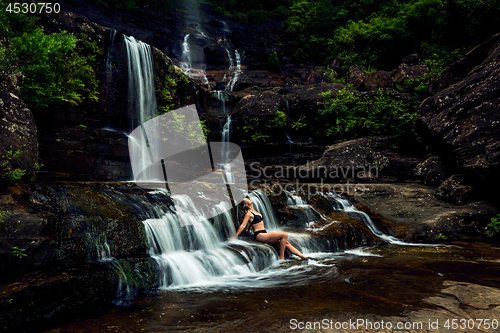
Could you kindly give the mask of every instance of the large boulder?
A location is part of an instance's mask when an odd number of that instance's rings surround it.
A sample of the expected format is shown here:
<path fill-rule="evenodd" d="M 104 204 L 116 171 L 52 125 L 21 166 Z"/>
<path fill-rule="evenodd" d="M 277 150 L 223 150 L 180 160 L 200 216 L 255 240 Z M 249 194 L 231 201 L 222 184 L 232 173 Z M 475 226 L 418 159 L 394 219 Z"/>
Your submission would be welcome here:
<path fill-rule="evenodd" d="M 316 115 L 317 110 L 324 106 L 324 98 L 320 95 L 330 91 L 335 93 L 345 88 L 345 85 L 336 83 L 322 83 L 318 84 L 287 87 L 282 88 L 278 91 L 289 103 L 289 111 L 291 119 L 298 119 L 301 115 L 305 115 L 307 119 L 313 119 Z"/>
<path fill-rule="evenodd" d="M 500 133 L 499 129 L 500 118 L 500 35 L 496 35 L 467 54 L 464 59 L 454 64 L 437 82 L 454 82 L 449 77 L 458 76 L 462 73 L 466 73 L 465 79 L 449 86 L 435 95 L 425 100 L 420 107 L 416 120 L 416 131 L 428 146 L 435 154 L 443 157 L 467 177 L 469 182 L 480 188 L 494 190 L 500 183 Z M 487 57 L 477 55 L 488 53 Z M 464 67 L 472 69 L 464 71 Z"/>
<path fill-rule="evenodd" d="M 438 156 L 432 156 L 416 166 L 415 173 L 416 175 L 421 177 L 425 185 L 434 186 L 438 186 L 448 178 L 451 174 L 444 162 L 442 158 Z"/>
<path fill-rule="evenodd" d="M 275 121 L 277 116 L 277 111 L 285 112 L 286 108 L 286 101 L 284 97 L 272 91 L 266 91 L 257 95 L 248 95 L 241 99 L 235 107 L 233 111 L 233 115 L 232 119 L 234 122 L 232 129 L 239 129 L 233 139 L 240 140 L 243 142 L 251 142 L 268 141 L 268 139 L 275 139 L 279 136 L 285 135 L 274 131 L 280 127 Z"/>
<path fill-rule="evenodd" d="M 12 75 L 0 84 L 0 136 L 2 140 L 0 147 L 0 179 L 10 181 L 18 180 L 22 176 L 23 179 L 30 180 L 34 179 L 35 173 L 35 165 L 38 161 L 39 154 L 36 123 L 33 115 L 26 105 L 18 96 L 17 88 L 19 76 Z"/>
<path fill-rule="evenodd" d="M 321 158 L 298 167 L 299 171 L 298 174 L 315 181 L 338 182 L 352 181 L 359 182 L 374 182 L 381 181 L 385 182 L 416 181 L 413 170 L 422 160 L 418 158 L 404 157 L 387 148 L 393 143 L 392 137 L 367 137 L 358 139 L 341 142 L 327 147 Z"/>
<path fill-rule="evenodd" d="M 469 75 L 474 68 L 486 61 L 500 44 L 500 34 L 496 34 L 488 39 L 484 42 L 467 53 L 466 56 L 454 63 L 429 85 L 429 91 L 433 94 L 437 94 L 442 90 L 458 82 L 462 81 L 464 77 Z"/>

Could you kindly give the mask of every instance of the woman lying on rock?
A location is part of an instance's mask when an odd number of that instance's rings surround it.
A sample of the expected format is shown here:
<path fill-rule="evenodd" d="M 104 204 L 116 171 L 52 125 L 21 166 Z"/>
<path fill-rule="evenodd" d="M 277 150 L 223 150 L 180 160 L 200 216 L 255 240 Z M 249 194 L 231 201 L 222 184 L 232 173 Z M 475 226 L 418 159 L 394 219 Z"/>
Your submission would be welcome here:
<path fill-rule="evenodd" d="M 246 213 L 240 226 L 236 234 L 233 238 L 236 238 L 245 229 L 248 222 L 250 222 L 250 224 L 253 229 L 254 239 L 260 242 L 277 245 L 279 248 L 279 259 L 285 259 L 285 248 L 289 250 L 293 254 L 298 256 L 303 259 L 308 258 L 304 255 L 288 242 L 288 234 L 284 232 L 267 232 L 265 229 L 262 214 L 258 213 L 253 206 L 253 201 L 246 197 L 243 201 L 243 207 Z"/>

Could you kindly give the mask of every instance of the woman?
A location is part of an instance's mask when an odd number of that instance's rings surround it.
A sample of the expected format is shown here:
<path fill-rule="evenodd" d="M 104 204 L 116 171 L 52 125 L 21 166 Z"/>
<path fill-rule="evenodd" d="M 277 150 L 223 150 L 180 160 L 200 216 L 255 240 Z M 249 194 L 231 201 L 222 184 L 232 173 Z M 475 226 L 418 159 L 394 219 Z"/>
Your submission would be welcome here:
<path fill-rule="evenodd" d="M 260 242 L 274 244 L 279 247 L 279 259 L 285 259 L 285 248 L 289 250 L 291 253 L 296 255 L 303 259 L 308 258 L 300 252 L 288 242 L 288 234 L 284 232 L 267 232 L 264 227 L 263 216 L 254 209 L 252 200 L 246 197 L 243 201 L 243 207 L 246 211 L 243 221 L 236 234 L 235 238 L 245 229 L 248 222 L 251 224 L 254 234 L 254 239 Z"/>

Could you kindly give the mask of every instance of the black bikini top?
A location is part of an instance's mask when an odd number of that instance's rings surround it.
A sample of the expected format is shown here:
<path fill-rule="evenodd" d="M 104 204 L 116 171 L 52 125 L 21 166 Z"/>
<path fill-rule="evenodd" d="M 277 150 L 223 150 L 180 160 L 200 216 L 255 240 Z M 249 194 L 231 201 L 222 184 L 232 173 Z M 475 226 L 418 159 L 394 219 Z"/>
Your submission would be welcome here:
<path fill-rule="evenodd" d="M 264 220 L 263 219 L 262 215 L 254 213 L 255 212 L 251 212 L 254 216 L 254 218 L 251 223 L 252 225 L 260 222 Z"/>

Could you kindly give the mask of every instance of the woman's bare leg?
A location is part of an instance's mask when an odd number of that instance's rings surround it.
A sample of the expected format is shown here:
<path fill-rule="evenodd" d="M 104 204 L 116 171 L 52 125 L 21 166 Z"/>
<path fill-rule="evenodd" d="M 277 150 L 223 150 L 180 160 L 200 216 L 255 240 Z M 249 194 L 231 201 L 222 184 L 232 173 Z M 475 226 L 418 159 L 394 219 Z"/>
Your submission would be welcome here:
<path fill-rule="evenodd" d="M 257 235 L 256 240 L 260 242 L 267 243 L 277 243 L 279 247 L 279 258 L 281 259 L 285 259 L 284 252 L 285 254 L 285 249 L 287 245 L 288 234 L 283 232 L 270 232 L 268 233 L 262 233 Z"/>
<path fill-rule="evenodd" d="M 286 249 L 288 249 L 290 253 L 291 253 L 298 256 L 303 259 L 308 258 L 308 257 L 303 254 L 297 249 L 287 241 L 286 245 Z"/>

